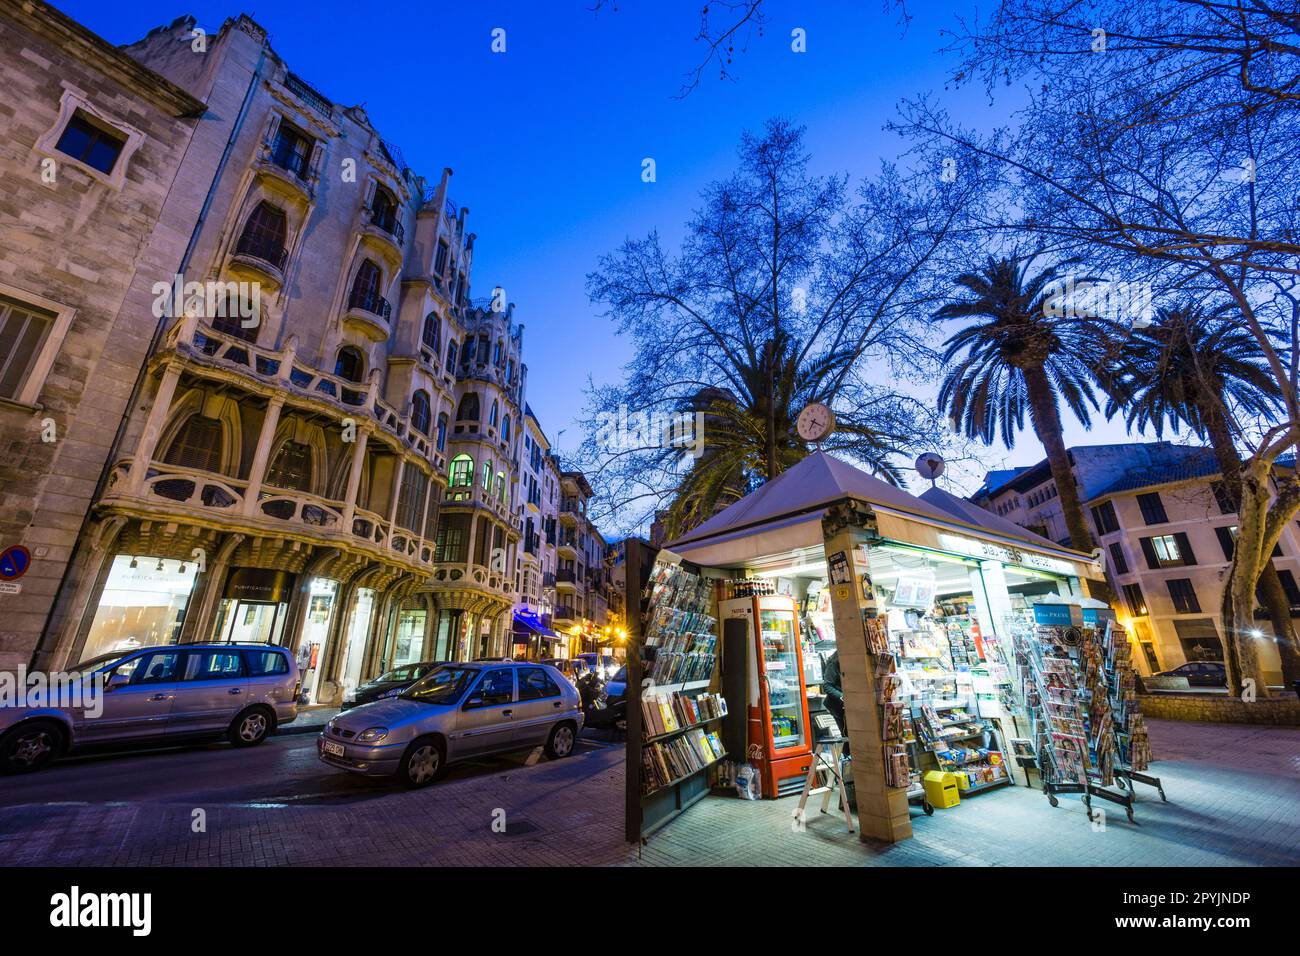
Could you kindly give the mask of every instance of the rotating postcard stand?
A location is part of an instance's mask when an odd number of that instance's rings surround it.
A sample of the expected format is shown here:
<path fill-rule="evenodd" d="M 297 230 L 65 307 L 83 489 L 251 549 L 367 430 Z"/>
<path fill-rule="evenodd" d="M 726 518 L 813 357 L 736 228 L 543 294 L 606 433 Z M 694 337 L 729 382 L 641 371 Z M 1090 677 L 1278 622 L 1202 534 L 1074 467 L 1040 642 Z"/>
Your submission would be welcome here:
<path fill-rule="evenodd" d="M 1128 790 L 1136 803 L 1136 790 L 1133 784 L 1140 783 L 1158 790 L 1162 803 L 1168 801 L 1160 778 L 1146 773 L 1151 759 L 1151 751 L 1144 718 L 1137 705 L 1136 680 L 1131 661 L 1131 648 L 1125 630 L 1113 620 L 1105 622 L 1105 629 L 1091 632 L 1087 652 L 1088 660 L 1099 676 L 1100 690 L 1110 711 L 1116 750 L 1114 771 L 1117 787 Z"/>

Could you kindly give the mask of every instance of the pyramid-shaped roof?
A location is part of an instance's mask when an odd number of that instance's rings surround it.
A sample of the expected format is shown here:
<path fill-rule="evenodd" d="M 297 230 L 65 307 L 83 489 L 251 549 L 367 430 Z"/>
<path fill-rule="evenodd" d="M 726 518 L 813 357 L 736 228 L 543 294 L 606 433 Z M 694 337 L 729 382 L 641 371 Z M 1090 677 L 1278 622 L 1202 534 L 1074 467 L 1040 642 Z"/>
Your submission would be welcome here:
<path fill-rule="evenodd" d="M 930 503 L 962 521 L 1008 537 L 1016 537 L 1046 547 L 1058 549 L 1069 545 L 1060 545 L 978 505 L 953 495 L 937 486 L 933 486 L 921 494 L 920 499 Z"/>
<path fill-rule="evenodd" d="M 817 451 L 750 494 L 669 544 L 671 548 L 772 520 L 813 510 L 844 498 L 851 497 L 949 523 L 953 516 L 930 503 L 823 452 Z M 1020 538 L 1029 534 L 1017 526 Z"/>

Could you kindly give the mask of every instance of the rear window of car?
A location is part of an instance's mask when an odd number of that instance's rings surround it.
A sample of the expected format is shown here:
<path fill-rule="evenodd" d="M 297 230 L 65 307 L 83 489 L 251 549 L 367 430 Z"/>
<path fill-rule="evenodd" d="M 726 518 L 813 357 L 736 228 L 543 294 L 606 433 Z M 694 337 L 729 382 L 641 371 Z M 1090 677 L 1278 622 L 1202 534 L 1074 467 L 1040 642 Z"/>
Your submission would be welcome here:
<path fill-rule="evenodd" d="M 532 700 L 555 696 L 559 696 L 561 692 L 559 686 L 543 668 L 537 667 L 528 667 L 519 669 L 518 675 L 520 700 Z"/>
<path fill-rule="evenodd" d="M 244 655 L 249 675 L 254 677 L 286 674 L 290 671 L 287 656 L 279 651 L 246 651 Z"/>

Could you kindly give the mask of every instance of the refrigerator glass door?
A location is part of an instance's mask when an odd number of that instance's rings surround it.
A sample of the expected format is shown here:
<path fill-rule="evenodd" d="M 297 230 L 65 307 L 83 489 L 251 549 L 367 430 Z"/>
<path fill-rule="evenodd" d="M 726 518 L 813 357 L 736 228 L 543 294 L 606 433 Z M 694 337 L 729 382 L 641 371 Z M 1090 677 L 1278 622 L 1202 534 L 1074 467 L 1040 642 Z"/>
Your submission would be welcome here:
<path fill-rule="evenodd" d="M 763 652 L 763 665 L 767 682 L 771 720 L 772 747 L 777 750 L 803 744 L 806 731 L 802 725 L 803 705 L 798 653 L 792 612 L 784 611 L 761 610 L 760 615 L 760 635 Z"/>

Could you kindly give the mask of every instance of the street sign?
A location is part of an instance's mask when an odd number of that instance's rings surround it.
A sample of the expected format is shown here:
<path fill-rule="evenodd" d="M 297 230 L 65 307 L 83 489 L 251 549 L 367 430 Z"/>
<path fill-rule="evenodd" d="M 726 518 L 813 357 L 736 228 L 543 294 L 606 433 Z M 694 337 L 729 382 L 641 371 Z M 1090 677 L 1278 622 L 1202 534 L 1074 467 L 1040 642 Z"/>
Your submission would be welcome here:
<path fill-rule="evenodd" d="M 12 581 L 22 577 L 27 571 L 31 564 L 31 553 L 24 545 L 13 545 L 0 552 L 0 580 Z"/>

